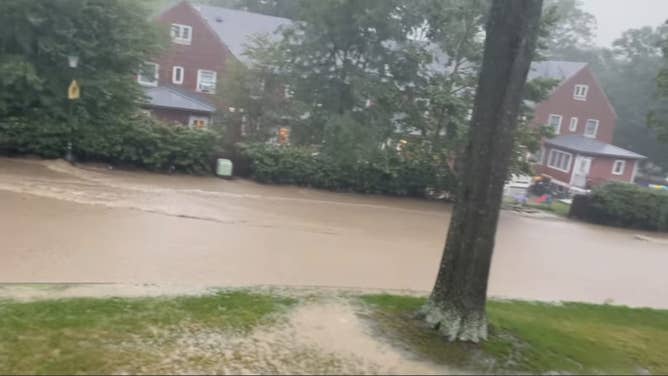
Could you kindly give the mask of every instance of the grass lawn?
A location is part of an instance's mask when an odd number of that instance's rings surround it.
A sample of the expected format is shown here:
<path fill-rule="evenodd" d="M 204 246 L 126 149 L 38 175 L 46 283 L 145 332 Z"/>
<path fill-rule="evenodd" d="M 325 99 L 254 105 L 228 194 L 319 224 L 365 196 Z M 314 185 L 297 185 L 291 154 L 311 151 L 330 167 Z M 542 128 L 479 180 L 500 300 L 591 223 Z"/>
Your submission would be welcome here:
<path fill-rule="evenodd" d="M 158 352 L 144 351 L 146 343 L 159 342 L 161 347 L 180 346 L 175 338 L 164 333 L 184 332 L 189 333 L 210 329 L 229 331 L 244 334 L 257 325 L 269 322 L 295 303 L 293 299 L 238 291 L 234 292 L 221 292 L 206 296 L 95 299 L 85 298 L 24 302 L 0 301 L 0 374 L 75 374 L 88 373 L 103 374 L 123 372 L 135 373 L 139 370 L 160 372 L 159 368 L 147 369 L 145 365 L 160 364 L 162 354 Z M 192 359 L 193 365 L 199 359 Z"/>
<path fill-rule="evenodd" d="M 21 302 L 10 300 L 0 301 L 0 374 L 84 374 L 133 373 L 152 374 L 228 372 L 267 373 L 313 372 L 334 373 L 362 371 L 371 372 L 376 368 L 363 368 L 364 353 L 351 360 L 337 354 L 306 347 L 289 345 L 295 338 L 282 339 L 296 328 L 276 332 L 266 331 L 287 318 L 286 314 L 309 300 L 247 291 L 230 291 L 200 296 L 129 298 L 75 298 Z M 481 345 L 449 343 L 412 316 L 424 302 L 424 298 L 389 295 L 364 295 L 346 297 L 358 303 L 359 315 L 370 325 L 375 338 L 406 350 L 407 356 L 455 369 L 492 373 L 538 373 L 557 372 L 580 373 L 668 373 L 668 311 L 573 303 L 557 305 L 515 301 L 489 301 L 490 339 Z"/>
<path fill-rule="evenodd" d="M 517 372 L 540 373 L 552 372 L 622 374 L 649 372 L 653 374 L 668 374 L 668 310 L 636 309 L 618 306 L 565 303 L 560 305 L 515 301 L 490 301 L 487 306 L 490 325 L 490 338 L 480 346 L 472 344 L 452 344 L 442 339 L 433 331 L 412 318 L 415 311 L 425 302 L 425 298 L 387 295 L 367 295 L 360 298 L 370 309 L 370 321 L 382 335 L 386 336 L 394 343 L 437 363 L 450 364 L 485 372 Z"/>

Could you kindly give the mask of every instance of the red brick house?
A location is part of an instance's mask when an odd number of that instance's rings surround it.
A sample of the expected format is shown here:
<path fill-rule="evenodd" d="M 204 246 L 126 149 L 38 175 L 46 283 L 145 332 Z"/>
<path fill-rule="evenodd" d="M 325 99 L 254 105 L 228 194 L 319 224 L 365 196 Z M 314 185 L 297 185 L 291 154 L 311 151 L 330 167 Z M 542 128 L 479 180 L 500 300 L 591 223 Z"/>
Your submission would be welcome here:
<path fill-rule="evenodd" d="M 145 87 L 148 101 L 145 105 L 155 116 L 163 120 L 196 127 L 206 127 L 211 120 L 214 112 L 224 106 L 215 96 L 217 85 L 223 74 L 223 69 L 228 59 L 236 59 L 246 64 L 248 59 L 244 56 L 245 46 L 253 35 L 262 35 L 275 36 L 280 26 L 292 23 L 288 19 L 206 5 L 193 4 L 183 1 L 157 15 L 155 22 L 164 25 L 170 33 L 172 44 L 166 53 L 153 61 L 146 62 L 144 70 L 137 77 L 138 82 Z"/>
<path fill-rule="evenodd" d="M 550 176 L 555 184 L 571 189 L 588 189 L 607 181 L 616 181 L 633 182 L 637 171 L 639 161 L 646 158 L 642 155 L 612 145 L 617 116 L 614 109 L 592 71 L 586 63 L 555 61 L 543 61 L 532 64 L 528 79 L 541 78 L 555 79 L 559 81 L 549 97 L 544 101 L 535 105 L 533 126 L 547 126 L 553 129 L 555 137 L 544 140 L 541 150 L 537 157 L 536 169 L 538 173 Z"/>

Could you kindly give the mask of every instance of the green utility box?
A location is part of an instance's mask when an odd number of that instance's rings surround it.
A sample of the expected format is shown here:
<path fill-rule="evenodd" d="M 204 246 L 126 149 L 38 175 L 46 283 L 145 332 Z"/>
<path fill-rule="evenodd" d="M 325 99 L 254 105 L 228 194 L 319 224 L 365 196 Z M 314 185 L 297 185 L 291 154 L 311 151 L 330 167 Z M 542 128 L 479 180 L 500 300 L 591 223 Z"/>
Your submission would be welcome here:
<path fill-rule="evenodd" d="M 217 159 L 217 165 L 216 174 L 221 177 L 225 177 L 228 178 L 232 177 L 233 169 L 233 162 L 228 159 Z"/>

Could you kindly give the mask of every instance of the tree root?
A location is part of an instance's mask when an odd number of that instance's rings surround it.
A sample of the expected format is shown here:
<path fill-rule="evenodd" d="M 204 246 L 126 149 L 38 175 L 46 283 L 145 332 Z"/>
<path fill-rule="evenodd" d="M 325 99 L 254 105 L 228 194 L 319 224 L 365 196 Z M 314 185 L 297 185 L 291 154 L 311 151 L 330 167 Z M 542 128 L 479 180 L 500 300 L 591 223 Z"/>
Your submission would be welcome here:
<path fill-rule="evenodd" d="M 474 312 L 464 314 L 459 310 L 452 307 L 436 305 L 430 301 L 418 311 L 417 317 L 425 321 L 428 325 L 436 330 L 450 341 L 460 341 L 478 343 L 487 339 L 487 320 L 484 313 Z"/>

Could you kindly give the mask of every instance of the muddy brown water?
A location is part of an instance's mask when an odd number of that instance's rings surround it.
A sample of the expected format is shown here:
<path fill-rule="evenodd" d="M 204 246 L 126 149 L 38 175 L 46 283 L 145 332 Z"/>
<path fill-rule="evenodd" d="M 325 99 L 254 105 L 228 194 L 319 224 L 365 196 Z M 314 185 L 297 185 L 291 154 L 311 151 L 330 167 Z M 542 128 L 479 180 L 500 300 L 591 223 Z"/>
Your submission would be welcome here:
<path fill-rule="evenodd" d="M 328 286 L 428 291 L 434 282 L 450 216 L 450 206 L 441 202 L 335 193 L 291 187 L 266 186 L 243 180 L 228 181 L 210 177 L 171 176 L 88 167 L 77 168 L 60 161 L 0 159 L 0 283 L 61 282 L 145 283 L 220 286 L 272 285 L 293 286 Z M 528 218 L 509 212 L 502 212 L 490 280 L 489 294 L 498 297 L 546 300 L 571 300 L 668 308 L 668 246 L 665 236 L 591 225 L 572 221 Z"/>

